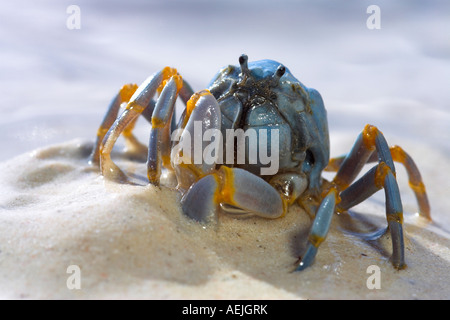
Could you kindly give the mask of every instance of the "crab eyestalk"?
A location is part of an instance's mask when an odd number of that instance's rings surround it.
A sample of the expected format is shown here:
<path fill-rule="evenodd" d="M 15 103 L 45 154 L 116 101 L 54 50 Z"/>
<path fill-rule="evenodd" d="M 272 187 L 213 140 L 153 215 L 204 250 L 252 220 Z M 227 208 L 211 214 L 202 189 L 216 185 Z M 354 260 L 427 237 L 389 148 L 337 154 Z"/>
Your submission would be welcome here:
<path fill-rule="evenodd" d="M 273 87 L 277 86 L 281 77 L 285 74 L 286 70 L 285 66 L 284 66 L 280 64 L 275 72 L 272 77 L 270 85 Z"/>
<path fill-rule="evenodd" d="M 250 75 L 250 71 L 248 67 L 248 56 L 244 54 L 242 54 L 239 58 L 239 63 L 241 68 L 241 72 L 245 79 Z"/>

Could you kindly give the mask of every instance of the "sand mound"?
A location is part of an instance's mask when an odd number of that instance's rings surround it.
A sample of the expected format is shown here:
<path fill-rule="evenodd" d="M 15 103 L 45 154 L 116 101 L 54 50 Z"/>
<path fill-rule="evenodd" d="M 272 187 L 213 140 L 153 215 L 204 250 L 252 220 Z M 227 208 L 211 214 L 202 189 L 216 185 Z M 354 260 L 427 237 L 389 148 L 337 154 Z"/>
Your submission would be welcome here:
<path fill-rule="evenodd" d="M 383 204 L 370 200 L 349 213 L 335 216 L 327 240 L 323 243 L 313 266 L 300 273 L 292 273 L 296 261 L 303 251 L 311 219 L 299 206 L 293 206 L 284 218 L 273 220 L 251 218 L 239 220 L 221 214 L 217 226 L 202 226 L 184 217 L 178 204 L 179 194 L 170 188 L 141 185 L 123 185 L 106 182 L 98 172 L 86 162 L 91 145 L 78 140 L 42 149 L 15 158 L 0 165 L 0 179 L 3 189 L 0 199 L 0 298 L 72 299 L 85 298 L 216 299 L 362 299 L 366 298 L 425 299 L 450 299 L 448 271 L 450 266 L 450 241 L 445 232 L 432 225 L 427 225 L 412 215 L 406 216 L 407 270 L 397 271 L 390 265 L 390 239 L 386 235 L 377 240 L 367 240 L 367 234 L 378 232 L 385 227 Z M 372 274 L 367 272 L 370 265 L 379 266 L 381 289 L 369 289 L 366 282 Z M 69 289 L 73 274 L 69 266 L 79 266 L 81 289 Z M 140 164 L 131 169 L 137 179 L 142 176 Z"/>

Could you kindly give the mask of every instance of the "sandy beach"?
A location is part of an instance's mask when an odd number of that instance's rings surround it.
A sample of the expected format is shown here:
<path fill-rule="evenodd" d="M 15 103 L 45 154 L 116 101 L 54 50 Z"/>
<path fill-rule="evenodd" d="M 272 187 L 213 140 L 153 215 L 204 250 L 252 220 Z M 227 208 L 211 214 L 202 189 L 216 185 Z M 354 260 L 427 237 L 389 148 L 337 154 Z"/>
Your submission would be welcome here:
<path fill-rule="evenodd" d="M 396 271 L 389 262 L 390 240 L 388 234 L 377 241 L 365 241 L 366 235 L 384 229 L 383 204 L 372 201 L 347 214 L 336 215 L 329 234 L 312 267 L 300 273 L 293 273 L 298 257 L 303 253 L 311 220 L 299 206 L 293 206 L 284 218 L 269 220 L 259 218 L 235 219 L 222 214 L 217 225 L 204 226 L 184 217 L 180 209 L 178 192 L 165 187 L 120 184 L 106 181 L 88 162 L 91 143 L 75 140 L 64 144 L 37 150 L 1 164 L 1 179 L 8 186 L 2 196 L 1 251 L 1 298 L 54 299 L 142 299 L 417 299 L 449 299 L 448 276 L 450 254 L 448 233 L 412 215 L 407 216 L 405 230 L 408 269 Z M 380 267 L 381 289 L 368 289 L 367 280 L 372 273 L 367 270 L 372 265 Z M 73 264 L 81 270 L 80 289 L 69 289 L 67 282 L 72 273 L 67 271 Z M 145 165 L 125 161 L 121 164 L 145 181 Z"/>

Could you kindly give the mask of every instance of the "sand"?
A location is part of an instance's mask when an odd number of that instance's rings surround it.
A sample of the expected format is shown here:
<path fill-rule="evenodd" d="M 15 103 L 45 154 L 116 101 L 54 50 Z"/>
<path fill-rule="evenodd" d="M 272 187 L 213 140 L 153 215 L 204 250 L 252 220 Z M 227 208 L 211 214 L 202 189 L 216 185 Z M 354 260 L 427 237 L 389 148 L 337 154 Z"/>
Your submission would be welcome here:
<path fill-rule="evenodd" d="M 4 191 L 0 199 L 0 298 L 13 299 L 279 299 L 449 299 L 450 239 L 446 231 L 435 224 L 428 224 L 414 214 L 406 214 L 406 257 L 408 268 L 399 272 L 390 265 L 390 240 L 388 235 L 376 241 L 365 241 L 365 235 L 382 230 L 386 224 L 383 217 L 383 204 L 375 200 L 369 201 L 349 213 L 335 216 L 328 237 L 321 247 L 314 265 L 301 273 L 293 272 L 297 259 L 303 252 L 311 218 L 295 204 L 283 218 L 272 220 L 257 218 L 237 219 L 221 214 L 217 224 L 205 226 L 194 222 L 183 216 L 179 204 L 180 195 L 173 189 L 148 185 L 128 185 L 105 181 L 96 169 L 89 165 L 87 158 L 93 142 L 74 140 L 66 143 L 39 149 L 14 158 L 1 164 L 0 175 Z M 145 180 L 144 163 L 128 162 L 120 150 L 115 155 L 121 165 L 138 180 Z M 379 267 L 380 289 L 368 289 L 368 268 L 373 265 Z M 70 289 L 74 275 L 69 266 L 78 266 L 80 271 L 80 289 Z"/>

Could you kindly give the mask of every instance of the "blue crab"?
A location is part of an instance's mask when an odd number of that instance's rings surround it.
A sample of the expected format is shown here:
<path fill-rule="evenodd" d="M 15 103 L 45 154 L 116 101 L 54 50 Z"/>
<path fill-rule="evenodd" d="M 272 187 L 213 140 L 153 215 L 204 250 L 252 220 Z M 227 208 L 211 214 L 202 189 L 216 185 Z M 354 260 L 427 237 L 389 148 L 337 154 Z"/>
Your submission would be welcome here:
<path fill-rule="evenodd" d="M 319 91 L 303 86 L 284 65 L 272 60 L 249 62 L 245 54 L 239 57 L 239 66 L 228 65 L 218 72 L 207 89 L 195 93 L 175 69 L 167 67 L 151 76 L 139 86 L 132 84 L 125 85 L 114 98 L 100 127 L 90 160 L 100 167 L 104 177 L 115 181 L 129 182 L 128 176 L 111 160 L 111 152 L 118 137 L 122 134 L 131 148 L 147 152 L 147 170 L 149 183 L 159 185 L 163 168 L 175 174 L 178 183 L 177 188 L 182 194 L 181 203 L 182 211 L 189 217 L 202 223 L 209 223 L 217 218 L 219 211 L 239 217 L 253 215 L 271 219 L 282 217 L 290 205 L 298 203 L 314 216 L 307 242 L 306 251 L 296 266 L 297 272 L 312 265 L 320 244 L 325 240 L 334 213 L 348 210 L 381 189 L 385 190 L 387 226 L 392 238 L 392 264 L 397 270 L 405 267 L 403 228 L 403 210 L 395 172 L 394 161 L 405 165 L 409 178 L 409 183 L 417 198 L 420 214 L 430 220 L 430 209 L 424 184 L 418 169 L 411 157 L 400 146 L 389 147 L 382 133 L 375 126 L 367 125 L 358 137 L 351 151 L 345 156 L 329 159 L 329 137 L 326 111 Z M 210 146 L 207 142 L 215 141 L 217 146 L 231 145 L 237 138 L 228 135 L 229 130 L 256 131 L 258 139 L 241 150 L 245 161 L 238 161 L 237 146 L 225 150 L 228 162 L 222 162 L 220 148 L 214 152 L 213 161 L 193 161 L 196 153 L 204 154 Z M 276 172 L 263 175 L 262 170 L 268 166 L 259 159 L 250 159 L 251 153 L 260 149 L 266 143 L 267 148 L 276 145 Z M 148 148 L 138 142 L 132 131 L 139 114 L 143 116 L 152 124 Z M 177 124 L 175 124 L 175 102 L 179 96 L 186 106 Z M 211 129 L 220 134 L 199 143 L 196 128 L 204 133 Z M 324 170 L 337 172 L 333 181 L 328 181 L 320 176 Z M 365 175 L 356 180 L 364 165 L 373 162 L 377 162 Z M 268 131 L 279 140 L 262 140 L 262 131 Z M 124 111 L 119 115 L 121 103 L 127 103 Z"/>

